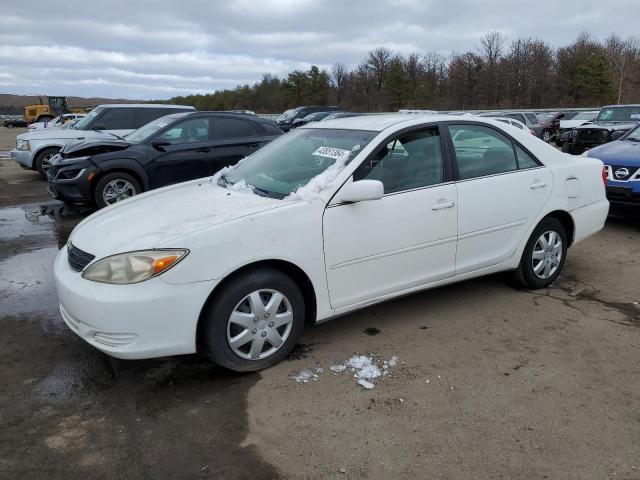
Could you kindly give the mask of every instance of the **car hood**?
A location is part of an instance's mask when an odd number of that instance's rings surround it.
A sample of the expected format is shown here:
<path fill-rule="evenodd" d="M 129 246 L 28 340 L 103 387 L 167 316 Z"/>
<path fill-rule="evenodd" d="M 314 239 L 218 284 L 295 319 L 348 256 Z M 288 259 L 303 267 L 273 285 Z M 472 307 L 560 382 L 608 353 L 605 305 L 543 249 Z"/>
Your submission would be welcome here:
<path fill-rule="evenodd" d="M 18 139 L 35 141 L 40 140 L 69 139 L 76 139 L 81 140 L 87 138 L 112 138 L 109 134 L 94 130 L 83 130 L 54 128 L 47 128 L 45 129 L 32 130 L 16 136 Z"/>
<path fill-rule="evenodd" d="M 182 238 L 196 231 L 268 210 L 285 206 L 292 202 L 263 197 L 250 193 L 233 191 L 211 183 L 209 178 L 203 178 L 152 191 L 103 209 L 90 216 L 78 225 L 70 235 L 70 239 L 75 246 L 100 258 L 118 253 L 160 247 L 188 247 L 188 243 Z"/>
<path fill-rule="evenodd" d="M 117 139 L 112 137 L 112 140 L 107 139 L 103 140 L 87 140 L 71 143 L 67 143 L 63 148 L 61 152 L 64 156 L 72 156 L 90 155 L 112 151 L 123 150 L 132 145 L 132 143 L 122 140 Z"/>
<path fill-rule="evenodd" d="M 605 129 L 610 131 L 625 130 L 629 130 L 637 126 L 639 124 L 636 122 L 626 122 L 622 123 L 616 122 L 592 122 L 588 122 L 575 128 L 580 129 L 592 129 L 596 128 Z"/>
<path fill-rule="evenodd" d="M 592 121 L 582 119 L 580 120 L 561 120 L 560 123 L 560 127 L 561 129 L 565 129 L 574 128 L 583 125 L 583 124 L 592 123 Z"/>
<path fill-rule="evenodd" d="M 613 164 L 617 165 L 622 164 L 628 166 L 640 166 L 640 142 L 629 141 L 625 140 L 616 140 L 589 150 L 589 157 L 593 157 L 599 159 L 606 164 Z"/>

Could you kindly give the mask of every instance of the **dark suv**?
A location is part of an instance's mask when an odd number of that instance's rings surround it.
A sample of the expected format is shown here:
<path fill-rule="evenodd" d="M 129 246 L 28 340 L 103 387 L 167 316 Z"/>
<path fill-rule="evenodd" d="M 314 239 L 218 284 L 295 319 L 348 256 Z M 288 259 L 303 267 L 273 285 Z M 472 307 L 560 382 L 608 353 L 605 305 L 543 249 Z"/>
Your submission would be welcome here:
<path fill-rule="evenodd" d="M 582 153 L 586 150 L 596 146 L 601 145 L 620 138 L 626 133 L 637 126 L 640 122 L 640 105 L 613 105 L 602 108 L 593 122 L 588 122 L 582 125 L 576 127 L 571 131 L 562 147 L 563 152 L 577 155 Z"/>
<path fill-rule="evenodd" d="M 330 112 L 339 111 L 341 107 L 333 106 L 305 106 L 292 109 L 286 111 L 277 118 L 276 122 L 279 128 L 286 132 L 290 130 L 294 121 L 294 120 L 303 118 L 312 113 L 321 112 Z"/>
<path fill-rule="evenodd" d="M 283 133 L 274 122 L 252 115 L 217 112 L 172 113 L 155 120 L 123 137 L 113 136 L 112 140 L 90 141 L 68 144 L 51 161 L 51 166 L 48 172 L 49 190 L 53 197 L 70 203 L 91 205 L 101 208 L 143 192 L 175 183 L 209 176 L 226 166 L 234 164 Z"/>

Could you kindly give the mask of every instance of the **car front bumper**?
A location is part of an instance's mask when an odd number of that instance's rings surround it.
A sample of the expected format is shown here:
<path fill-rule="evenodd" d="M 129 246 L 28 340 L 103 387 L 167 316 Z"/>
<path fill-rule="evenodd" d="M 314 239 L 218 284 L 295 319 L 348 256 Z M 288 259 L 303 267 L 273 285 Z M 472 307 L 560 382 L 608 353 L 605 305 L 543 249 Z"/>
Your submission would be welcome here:
<path fill-rule="evenodd" d="M 54 265 L 54 276 L 62 318 L 71 330 L 92 346 L 113 357 L 124 359 L 137 359 L 196 353 L 196 329 L 201 310 L 217 282 L 216 280 L 175 285 L 169 285 L 158 276 L 147 281 L 129 285 L 112 285 L 87 280 L 69 266 L 66 245 L 57 255 Z"/>
<path fill-rule="evenodd" d="M 15 161 L 22 167 L 26 169 L 33 169 L 32 155 L 32 151 L 18 150 L 15 149 L 10 152 L 11 158 Z"/>

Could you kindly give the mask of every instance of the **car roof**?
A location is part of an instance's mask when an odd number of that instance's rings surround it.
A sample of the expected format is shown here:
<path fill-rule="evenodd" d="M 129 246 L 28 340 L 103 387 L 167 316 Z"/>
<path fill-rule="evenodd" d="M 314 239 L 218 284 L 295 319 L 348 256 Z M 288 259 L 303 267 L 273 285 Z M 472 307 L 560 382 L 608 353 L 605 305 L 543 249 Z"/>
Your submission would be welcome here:
<path fill-rule="evenodd" d="M 191 106 L 184 105 L 166 104 L 140 104 L 133 103 L 129 104 L 102 104 L 98 107 L 117 108 L 161 108 L 174 109 L 172 108 L 181 109 L 191 109 L 195 110 L 195 108 Z"/>
<path fill-rule="evenodd" d="M 409 124 L 443 121 L 450 121 L 457 118 L 467 121 L 469 120 L 469 116 L 455 116 L 440 114 L 427 114 L 423 115 L 417 114 L 370 114 L 367 115 L 339 118 L 316 123 L 312 123 L 298 128 L 329 128 L 359 130 L 375 131 L 380 132 L 392 126 L 404 123 Z"/>
<path fill-rule="evenodd" d="M 616 105 L 609 105 L 601 107 L 601 109 L 608 108 L 614 108 L 633 107 L 640 107 L 640 104 L 618 104 Z"/>

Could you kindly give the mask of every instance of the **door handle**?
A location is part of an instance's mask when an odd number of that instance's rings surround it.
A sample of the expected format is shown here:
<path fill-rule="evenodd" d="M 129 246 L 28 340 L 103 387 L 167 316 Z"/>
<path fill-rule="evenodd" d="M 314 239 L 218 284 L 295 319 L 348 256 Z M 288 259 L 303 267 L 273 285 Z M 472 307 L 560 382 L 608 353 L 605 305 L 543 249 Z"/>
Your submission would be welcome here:
<path fill-rule="evenodd" d="M 260 144 L 258 143 L 254 143 L 246 145 L 247 148 L 255 148 L 259 147 Z"/>
<path fill-rule="evenodd" d="M 211 148 L 205 147 L 195 150 L 197 151 L 195 152 L 202 153 L 209 153 L 211 150 Z"/>
<path fill-rule="evenodd" d="M 534 189 L 543 188 L 547 186 L 547 184 L 538 180 L 535 180 L 529 187 L 530 189 Z"/>
<path fill-rule="evenodd" d="M 439 210 L 444 209 L 451 208 L 455 206 L 455 202 L 454 201 L 450 201 L 448 202 L 444 200 L 439 200 L 436 204 L 432 205 L 431 208 L 433 210 Z"/>

